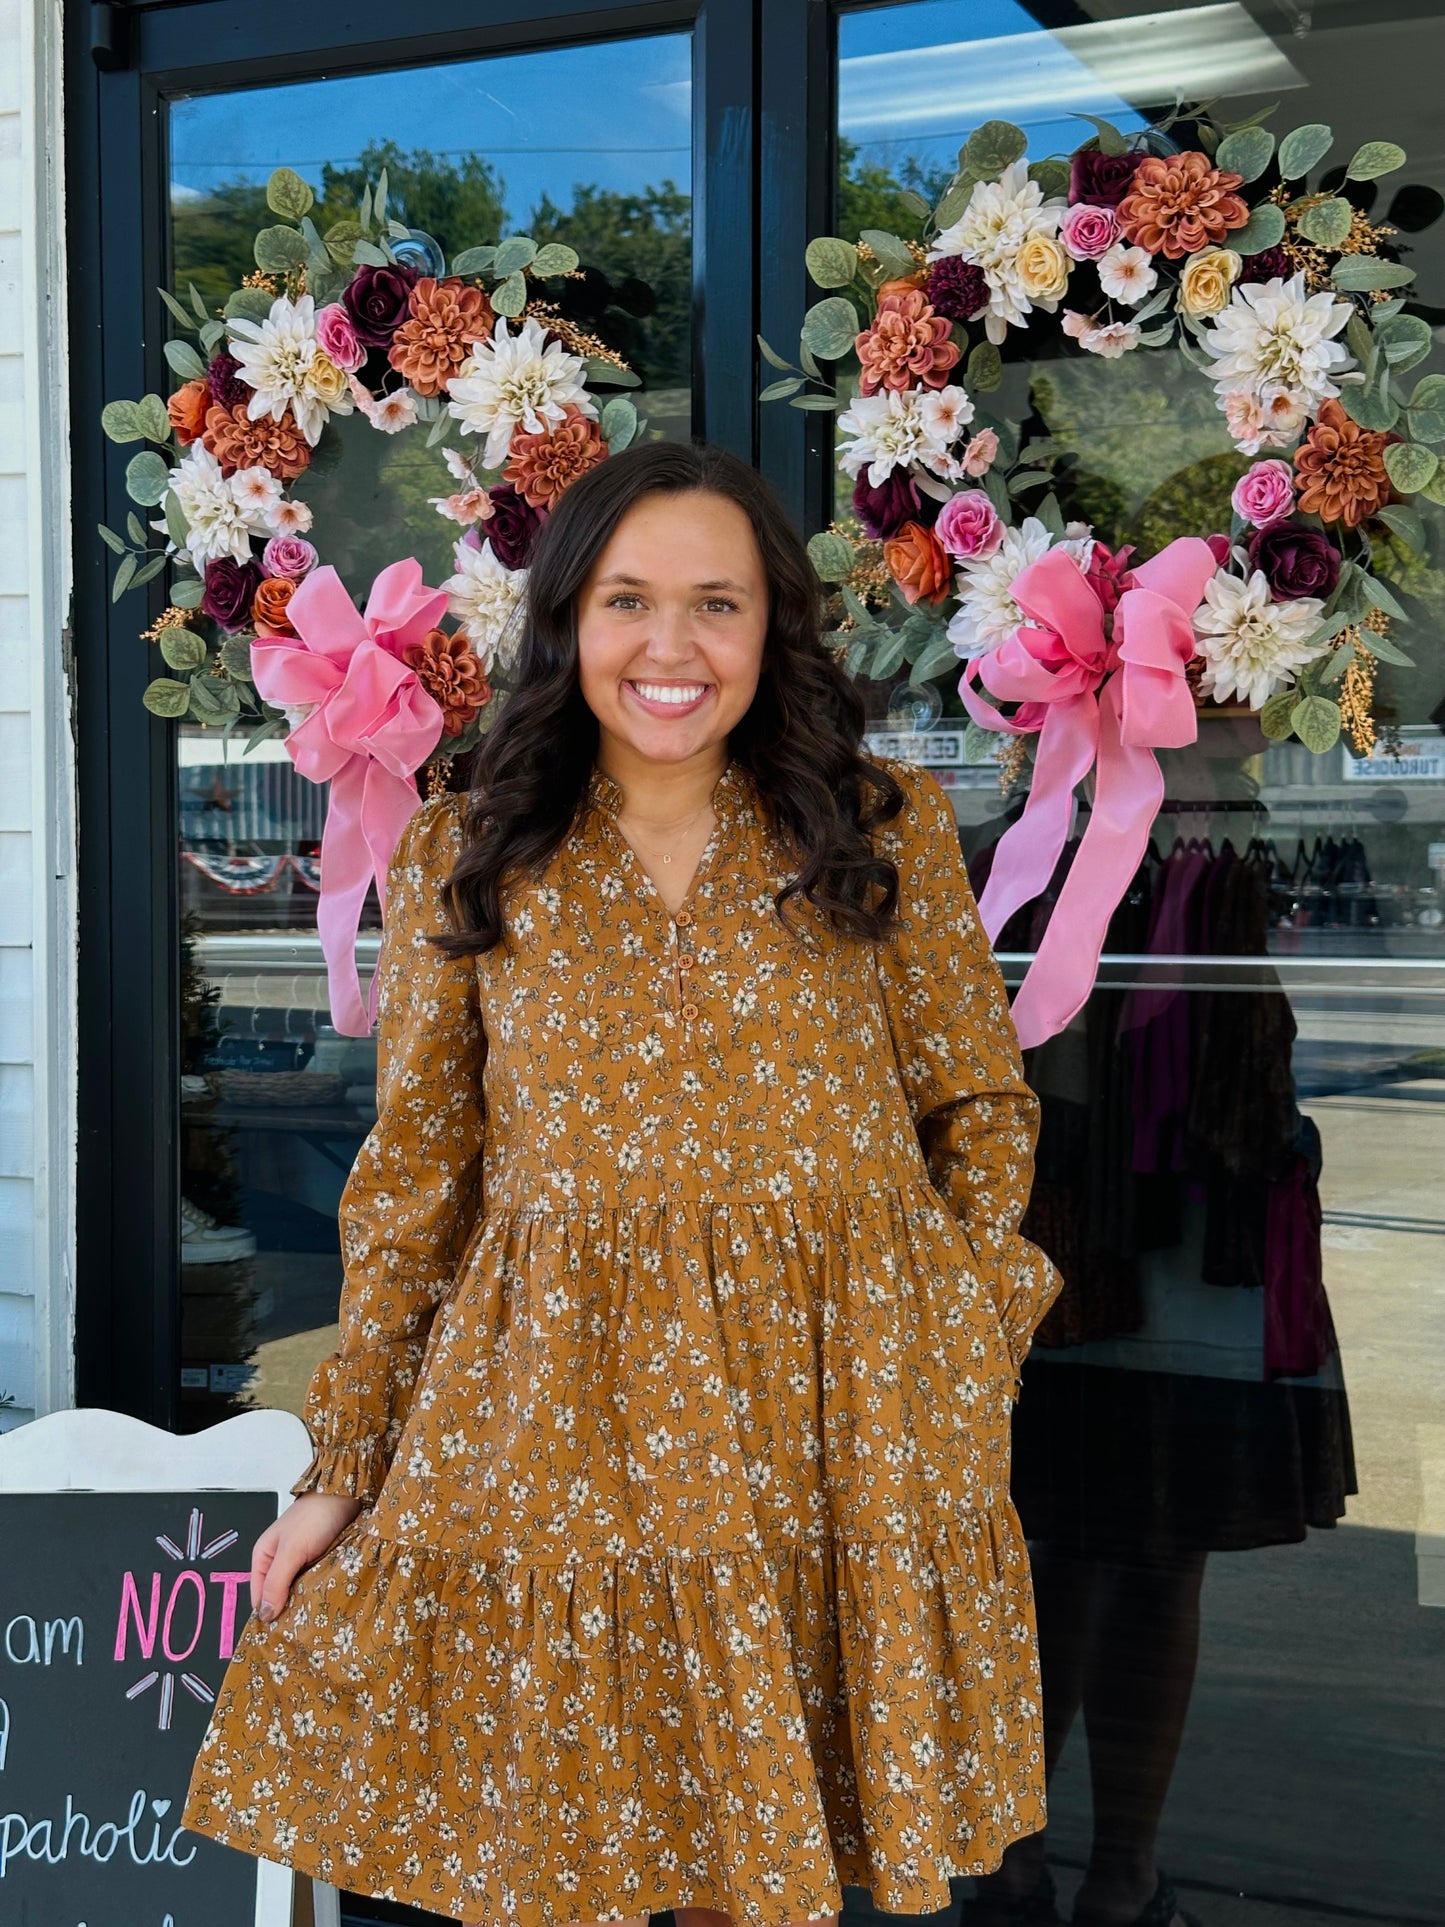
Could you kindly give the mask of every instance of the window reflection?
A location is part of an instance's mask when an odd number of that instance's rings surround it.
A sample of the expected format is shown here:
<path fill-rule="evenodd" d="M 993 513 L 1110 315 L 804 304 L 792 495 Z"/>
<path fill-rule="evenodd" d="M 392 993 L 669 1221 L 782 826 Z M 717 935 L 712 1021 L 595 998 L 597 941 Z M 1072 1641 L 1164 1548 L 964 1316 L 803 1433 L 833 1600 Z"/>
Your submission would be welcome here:
<path fill-rule="evenodd" d="M 1013 1849 L 996 1879 L 958 1885 L 972 1927 L 1068 1919 L 1117 1927 L 1142 1918 L 1252 1923 L 1342 1907 L 1369 1918 L 1437 1919 L 1445 1880 L 1438 1830 L 1422 1825 L 1421 1770 L 1440 1774 L 1440 1731 L 1409 1700 L 1431 1677 L 1445 1592 L 1439 1186 L 1445 1124 L 1445 674 L 1441 656 L 1441 509 L 1426 503 L 1431 556 L 1411 577 L 1413 673 L 1379 675 L 1390 742 L 1367 760 L 1267 743 L 1248 711 L 1205 712 L 1197 746 L 1161 755 L 1168 795 L 1149 855 L 1114 920 L 1097 989 L 1075 1024 L 1026 1059 L 1043 1113 L 1029 1229 L 1067 1280 L 1026 1366 L 1016 1417 L 1014 1495 L 1033 1549 L 1050 1776 L 1049 1832 Z M 1031 161 L 1077 147 L 1093 113 L 1135 130 L 1176 99 L 1214 97 L 1223 120 L 1282 103 L 1272 126 L 1327 121 L 1342 152 L 1385 127 L 1411 157 L 1398 182 L 1382 182 L 1371 214 L 1407 234 L 1420 284 L 1411 309 L 1437 323 L 1445 283 L 1434 74 L 1442 49 L 1440 6 L 1151 5 L 1105 0 L 1060 9 L 1005 0 L 933 0 L 845 13 L 839 22 L 837 233 L 917 226 L 898 199 L 909 188 L 935 202 L 971 129 L 996 117 L 1026 128 Z M 1077 456 L 1066 513 L 1149 556 L 1178 534 L 1227 527 L 1237 458 L 1205 381 L 1157 356 L 1107 366 L 1034 339 L 1005 345 L 1005 387 L 988 404 Z M 997 771 L 944 768 L 977 888 L 1023 795 L 1001 795 Z M 1007 976 L 1020 980 L 1043 921 L 1032 905 L 1000 937 Z M 943 726 L 962 709 L 945 676 Z M 835 513 L 849 514 L 851 483 L 840 477 Z M 880 716 L 889 690 L 864 687 Z"/>
<path fill-rule="evenodd" d="M 547 290 L 567 315 L 622 355 L 642 379 L 638 404 L 654 437 L 690 434 L 691 37 L 671 34 L 177 100 L 170 109 L 172 279 L 182 297 L 192 282 L 213 308 L 253 269 L 253 237 L 266 223 L 265 180 L 280 165 L 303 174 L 332 220 L 352 211 L 364 185 L 386 170 L 391 214 L 435 237 L 448 255 L 517 232 L 575 246 L 584 272 Z M 375 1045 L 333 1032 L 315 924 L 325 791 L 295 775 L 283 746 L 183 725 L 178 732 L 182 1007 L 182 1427 L 196 1430 L 232 1410 L 260 1404 L 298 1411 L 315 1362 L 334 1346 L 341 1273 L 336 1214 L 342 1185 L 375 1112 Z M 430 504 L 451 489 L 440 451 L 419 437 L 377 435 L 360 416 L 336 422 L 305 489 L 330 560 L 349 584 L 370 582 L 380 561 L 415 553 L 432 583 L 451 574 L 455 529 Z M 364 974 L 375 957 L 379 922 L 370 899 L 358 953 Z"/>

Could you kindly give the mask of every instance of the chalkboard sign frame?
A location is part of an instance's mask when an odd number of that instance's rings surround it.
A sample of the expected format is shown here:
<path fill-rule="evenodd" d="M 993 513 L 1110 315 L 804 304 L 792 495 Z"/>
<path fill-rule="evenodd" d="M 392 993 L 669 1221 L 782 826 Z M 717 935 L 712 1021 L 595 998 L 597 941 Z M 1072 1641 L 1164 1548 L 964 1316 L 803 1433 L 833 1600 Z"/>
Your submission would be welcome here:
<path fill-rule="evenodd" d="M 278 1515 L 293 1501 L 290 1489 L 311 1458 L 311 1445 L 303 1422 L 288 1411 L 264 1410 L 244 1412 L 194 1434 L 174 1434 L 108 1408 L 78 1407 L 46 1415 L 0 1435 L 0 1497 L 23 1494 L 276 1491 Z M 296 1877 L 290 1867 L 257 1859 L 254 1927 L 292 1927 Z M 336 1888 L 315 1879 L 311 1884 L 314 1927 L 340 1927 L 340 1897 Z"/>

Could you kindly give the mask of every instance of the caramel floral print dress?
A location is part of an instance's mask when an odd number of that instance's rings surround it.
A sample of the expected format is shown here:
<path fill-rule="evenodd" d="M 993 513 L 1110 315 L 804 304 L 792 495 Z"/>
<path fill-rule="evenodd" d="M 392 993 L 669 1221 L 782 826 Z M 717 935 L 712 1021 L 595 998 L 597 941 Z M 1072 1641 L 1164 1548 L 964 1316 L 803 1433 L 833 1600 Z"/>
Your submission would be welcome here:
<path fill-rule="evenodd" d="M 299 1574 L 276 1621 L 246 1620 L 192 1775 L 182 1822 L 197 1833 L 360 1892 L 499 1927 L 541 1927 L 696 1904 L 729 1911 L 739 1927 L 772 1927 L 838 1911 L 848 1882 L 889 1911 L 924 1913 L 950 1904 L 949 1877 L 993 1870 L 1009 1843 L 1044 1823 L 1037 1647 L 1027 1557 L 1009 1492 L 1009 1420 L 1022 1358 L 1058 1278 L 1017 1229 L 1030 1183 L 1037 1106 L 1022 1077 L 1000 976 L 976 917 L 950 805 L 933 777 L 893 762 L 909 803 L 878 836 L 899 869 L 906 929 L 879 946 L 836 936 L 806 902 L 790 905 L 791 933 L 770 901 L 790 872 L 750 775 L 731 761 L 712 795 L 718 823 L 682 909 L 671 914 L 616 825 L 620 788 L 594 765 L 575 824 L 540 881 L 511 886 L 505 947 L 451 962 L 424 941 L 446 926 L 438 888 L 459 854 L 465 797 L 440 795 L 417 810 L 393 862 L 382 964 L 377 1118 L 344 1188 L 340 1345 L 313 1376 L 305 1410 L 316 1453 L 293 1492 L 330 1491 L 368 1502 L 330 1549 Z"/>

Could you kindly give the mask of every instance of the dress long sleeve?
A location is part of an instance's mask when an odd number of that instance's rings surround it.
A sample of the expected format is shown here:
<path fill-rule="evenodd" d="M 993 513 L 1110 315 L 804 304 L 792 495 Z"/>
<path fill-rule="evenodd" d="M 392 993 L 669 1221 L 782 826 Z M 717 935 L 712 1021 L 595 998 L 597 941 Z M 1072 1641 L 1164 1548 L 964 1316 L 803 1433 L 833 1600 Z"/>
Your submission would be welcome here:
<path fill-rule="evenodd" d="M 907 765 L 891 764 L 910 800 L 885 843 L 899 870 L 903 930 L 879 946 L 879 975 L 899 1069 L 932 1184 L 956 1217 L 989 1286 L 1016 1370 L 1020 1369 L 1035 1330 L 1061 1286 L 1061 1278 L 1045 1255 L 1017 1232 L 1031 1189 L 1040 1107 L 1025 1081 L 1001 972 L 982 928 L 961 852 L 954 812 L 934 776 Z"/>
<path fill-rule="evenodd" d="M 456 797 L 442 796 L 423 804 L 403 833 L 389 871 L 386 921 L 379 962 L 377 1120 L 363 1143 L 343 1189 L 339 1210 L 343 1264 L 339 1346 L 317 1366 L 307 1389 L 303 1414 L 314 1446 L 312 1461 L 291 1492 L 323 1491 L 375 1501 L 406 1420 L 438 1306 L 452 1284 L 482 1204 L 484 1034 L 479 1015 L 475 959 L 450 960 L 425 939 L 446 927 L 439 888 L 460 849 L 460 813 Z"/>

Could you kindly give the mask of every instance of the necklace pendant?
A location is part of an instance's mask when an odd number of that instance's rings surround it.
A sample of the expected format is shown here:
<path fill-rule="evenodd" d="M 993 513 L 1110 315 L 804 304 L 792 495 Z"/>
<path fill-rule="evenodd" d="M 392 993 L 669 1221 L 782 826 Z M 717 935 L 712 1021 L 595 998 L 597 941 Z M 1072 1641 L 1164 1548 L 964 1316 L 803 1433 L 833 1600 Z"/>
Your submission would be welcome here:
<path fill-rule="evenodd" d="M 673 858 L 669 855 L 667 855 L 662 858 L 664 864 L 670 864 Z"/>

